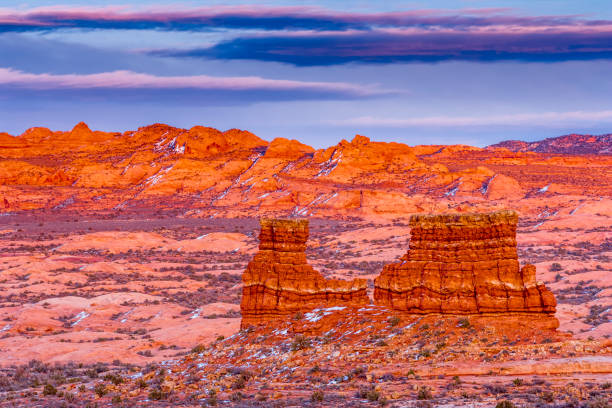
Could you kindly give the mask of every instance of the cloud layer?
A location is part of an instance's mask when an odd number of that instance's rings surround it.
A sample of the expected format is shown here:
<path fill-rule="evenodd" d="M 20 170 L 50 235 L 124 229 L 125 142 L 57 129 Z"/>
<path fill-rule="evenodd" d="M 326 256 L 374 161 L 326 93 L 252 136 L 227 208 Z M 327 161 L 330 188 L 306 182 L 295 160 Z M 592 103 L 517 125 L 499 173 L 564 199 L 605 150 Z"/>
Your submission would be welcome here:
<path fill-rule="evenodd" d="M 76 8 L 64 7 L 40 8 L 23 11 L 0 9 L 0 32 L 43 31 L 62 29 L 108 29 L 198 31 L 215 31 L 222 34 L 220 41 L 213 46 L 156 50 L 153 54 L 167 56 L 224 59 L 241 59 L 282 62 L 300 66 L 329 65 L 351 63 L 432 62 L 458 60 L 489 62 L 509 60 L 547 62 L 575 60 L 612 59 L 612 21 L 587 19 L 570 16 L 516 16 L 502 9 L 468 10 L 453 12 L 437 10 L 418 10 L 406 12 L 364 13 L 341 12 L 318 8 L 290 7 L 233 6 L 226 7 L 181 9 L 155 8 L 136 10 L 115 7 L 97 8 Z"/>
<path fill-rule="evenodd" d="M 101 89 L 158 89 L 162 90 L 175 89 L 189 89 L 223 91 L 248 91 L 311 92 L 341 96 L 372 96 L 382 94 L 386 92 L 373 86 L 364 86 L 340 82 L 323 82 L 271 79 L 254 76 L 242 77 L 220 77 L 203 75 L 189 76 L 160 76 L 123 70 L 91 74 L 34 74 L 8 68 L 0 68 L 0 86 L 15 88 L 34 90 L 80 89 L 84 90 Z"/>

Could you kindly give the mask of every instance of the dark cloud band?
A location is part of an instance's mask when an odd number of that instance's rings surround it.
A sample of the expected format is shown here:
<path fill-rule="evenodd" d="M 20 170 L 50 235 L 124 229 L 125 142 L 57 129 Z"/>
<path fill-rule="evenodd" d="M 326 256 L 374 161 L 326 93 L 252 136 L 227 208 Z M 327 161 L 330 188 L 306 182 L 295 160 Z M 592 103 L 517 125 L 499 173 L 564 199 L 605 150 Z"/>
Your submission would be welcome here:
<path fill-rule="evenodd" d="M 586 33 L 488 34 L 455 32 L 457 33 L 432 33 L 399 35 L 374 33 L 349 35 L 283 37 L 277 36 L 246 38 L 238 38 L 219 43 L 209 48 L 185 50 L 172 50 L 154 51 L 155 54 L 167 56 L 225 59 L 241 59 L 282 62 L 302 66 L 331 65 L 349 63 L 437 62 L 452 60 L 490 62 L 511 60 L 529 62 L 552 62 L 577 60 L 607 59 L 612 58 L 612 33 Z"/>

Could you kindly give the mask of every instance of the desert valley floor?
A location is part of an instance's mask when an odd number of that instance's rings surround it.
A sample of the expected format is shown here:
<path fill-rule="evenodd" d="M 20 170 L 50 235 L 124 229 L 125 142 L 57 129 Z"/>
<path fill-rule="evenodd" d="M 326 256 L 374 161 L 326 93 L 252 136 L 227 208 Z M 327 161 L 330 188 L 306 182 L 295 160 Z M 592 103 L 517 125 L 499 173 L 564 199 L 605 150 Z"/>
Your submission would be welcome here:
<path fill-rule="evenodd" d="M 0 355 L 3 364 L 2 397 L 10 407 L 14 398 L 44 398 L 30 387 L 52 382 L 77 399 L 82 383 L 89 392 L 101 381 L 113 388 L 111 373 L 132 378 L 170 366 L 170 360 L 198 360 L 191 352 L 224 348 L 224 338 L 235 338 L 240 326 L 241 273 L 257 248 L 258 220 L 254 218 L 224 219 L 193 219 L 174 216 L 158 217 L 143 212 L 120 218 L 107 219 L 67 215 L 8 215 L 2 218 L 0 265 L 2 291 Z M 328 350 L 329 346 L 310 346 L 305 352 L 290 350 L 292 336 L 280 329 L 267 341 L 286 346 L 284 353 L 292 356 L 284 366 L 298 368 L 299 381 L 289 380 L 279 388 L 281 373 L 269 373 L 271 380 L 248 380 L 242 403 L 267 404 L 276 399 L 290 405 L 310 404 L 311 394 L 324 385 L 326 400 L 334 396 L 332 405 L 378 403 L 354 396 L 367 385 L 376 386 L 387 401 L 408 396 L 417 402 L 420 386 L 432 386 L 433 401 L 458 399 L 486 403 L 507 395 L 528 401 L 535 388 L 564 395 L 570 373 L 577 395 L 590 392 L 609 396 L 612 366 L 610 351 L 612 286 L 607 278 L 612 268 L 610 257 L 610 215 L 600 214 L 596 225 L 590 222 L 595 215 L 571 214 L 551 219 L 541 225 L 530 219 L 522 220 L 518 232 L 519 260 L 536 264 L 538 280 L 544 280 L 558 298 L 559 333 L 573 333 L 573 341 L 563 334 L 536 346 L 480 335 L 447 327 L 433 330 L 439 322 L 429 323 L 430 329 L 405 330 L 404 344 L 414 337 L 419 353 L 429 355 L 399 367 L 391 367 L 392 360 L 362 368 L 372 358 L 340 360 L 338 350 Z M 379 224 L 369 221 L 312 219 L 307 252 L 309 263 L 328 277 L 373 279 L 386 264 L 406 252 L 410 229 L 400 219 Z M 386 338 L 394 328 L 372 316 L 353 325 L 351 332 L 363 331 L 362 335 L 344 340 L 338 347 L 345 359 L 353 353 L 388 353 L 401 347 Z M 471 348 L 474 354 L 451 370 L 445 369 L 438 348 L 449 331 L 446 347 Z M 240 366 L 231 365 L 227 356 L 219 358 L 231 378 L 240 377 Z M 192 391 L 207 399 L 206 387 L 184 388 L 181 403 Z M 337 377 L 343 378 L 354 369 L 348 388 L 335 385 Z M 261 336 L 242 332 L 242 347 Z M 511 382 L 517 378 L 526 385 L 516 388 Z M 261 365 L 274 365 L 262 355 Z M 592 203 L 593 212 L 605 211 Z M 254 365 L 246 360 L 242 369 Z M 146 391 L 139 400 L 148 400 Z"/>

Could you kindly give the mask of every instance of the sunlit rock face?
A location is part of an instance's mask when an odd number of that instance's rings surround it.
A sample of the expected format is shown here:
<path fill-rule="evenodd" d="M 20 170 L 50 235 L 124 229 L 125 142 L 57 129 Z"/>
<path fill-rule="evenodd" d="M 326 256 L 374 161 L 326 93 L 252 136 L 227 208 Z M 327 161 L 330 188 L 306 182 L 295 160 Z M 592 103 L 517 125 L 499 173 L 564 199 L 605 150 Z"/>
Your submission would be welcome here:
<path fill-rule="evenodd" d="M 436 313 L 469 314 L 527 312 L 533 314 L 554 315 L 556 307 L 554 295 L 541 283 L 536 282 L 535 267 L 528 264 L 520 268 L 517 253 L 516 234 L 518 215 L 513 211 L 500 211 L 484 214 L 416 215 L 410 218 L 411 236 L 408 252 L 396 263 L 386 265 L 380 276 L 375 279 L 374 302 L 394 309 L 411 313 Z"/>
<path fill-rule="evenodd" d="M 243 275 L 243 293 L 241 305 L 242 318 L 241 327 L 267 322 L 293 315 L 299 312 L 306 312 L 320 306 L 357 305 L 370 303 L 367 294 L 367 283 L 365 279 L 357 279 L 350 281 L 326 279 L 307 263 L 305 252 L 309 231 L 307 220 L 261 219 L 261 226 L 259 251 L 249 263 Z"/>

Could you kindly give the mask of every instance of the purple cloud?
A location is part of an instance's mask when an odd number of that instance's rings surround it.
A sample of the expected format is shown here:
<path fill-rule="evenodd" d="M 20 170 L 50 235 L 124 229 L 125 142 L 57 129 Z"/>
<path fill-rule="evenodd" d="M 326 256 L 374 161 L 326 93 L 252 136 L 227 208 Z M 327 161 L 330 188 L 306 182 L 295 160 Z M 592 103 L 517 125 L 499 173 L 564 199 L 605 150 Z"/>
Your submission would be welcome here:
<path fill-rule="evenodd" d="M 445 31 L 438 32 L 390 31 L 378 31 L 331 34 L 312 33 L 303 35 L 241 37 L 219 43 L 209 48 L 182 50 L 161 50 L 151 52 L 156 55 L 180 57 L 196 57 L 222 59 L 244 59 L 281 62 L 302 66 L 329 65 L 348 63 L 436 62 L 452 60 L 487 62 L 514 60 L 528 62 L 553 62 L 575 60 L 612 59 L 612 31 L 562 32 L 491 32 Z"/>
<path fill-rule="evenodd" d="M 150 8 L 136 11 L 123 7 L 78 7 L 59 6 L 36 8 L 24 11 L 8 9 L 0 9 L 0 31 L 16 31 L 49 30 L 61 28 L 106 29 L 160 29 L 185 31 L 218 29 L 304 30 L 325 31 L 370 30 L 376 27 L 390 27 L 431 29 L 450 28 L 460 29 L 484 27 L 539 27 L 549 29 L 557 27 L 574 26 L 594 27 L 599 26 L 610 26 L 611 22 L 604 20 L 585 20 L 570 16 L 515 16 L 507 14 L 507 9 L 488 9 L 455 11 L 439 10 L 418 10 L 398 12 L 368 13 L 343 12 L 311 7 L 220 6 L 183 9 L 164 7 Z"/>
<path fill-rule="evenodd" d="M 283 62 L 301 66 L 326 65 L 350 63 L 434 62 L 450 60 L 479 61 L 483 62 L 508 60 L 548 62 L 612 58 L 612 20 L 590 20 L 573 16 L 515 16 L 502 9 L 467 10 L 450 12 L 445 10 L 418 10 L 403 12 L 369 13 L 342 12 L 310 7 L 276 7 L 244 6 L 192 8 L 188 9 L 152 8 L 138 10 L 114 7 L 98 8 L 73 8 L 60 6 L 19 11 L 7 9 L 0 10 L 0 32 L 66 29 L 149 29 L 182 31 L 233 30 L 232 38 L 222 40 L 212 46 L 183 49 L 152 50 L 151 54 L 163 56 L 226 59 L 242 59 Z M 259 30 L 257 34 L 246 35 L 241 30 Z"/>

